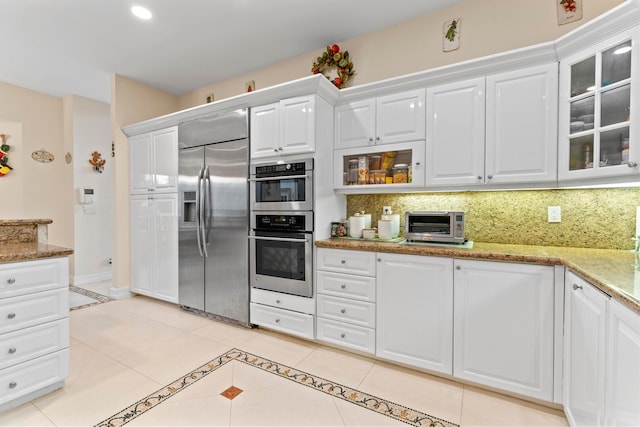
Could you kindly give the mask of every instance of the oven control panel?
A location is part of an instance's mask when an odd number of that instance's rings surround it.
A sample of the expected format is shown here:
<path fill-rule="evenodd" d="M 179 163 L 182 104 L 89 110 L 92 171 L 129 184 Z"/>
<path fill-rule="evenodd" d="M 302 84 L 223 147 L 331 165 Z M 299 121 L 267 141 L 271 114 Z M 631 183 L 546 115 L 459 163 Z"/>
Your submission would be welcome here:
<path fill-rule="evenodd" d="M 306 170 L 312 170 L 312 160 L 298 162 L 269 164 L 267 165 L 254 166 L 254 173 L 257 178 L 276 177 L 298 175 L 304 175 Z"/>
<path fill-rule="evenodd" d="M 299 230 L 306 231 L 306 220 L 305 215 L 269 215 L 255 214 L 255 222 L 256 220 L 255 228 L 263 230 L 288 230 L 292 231 Z"/>

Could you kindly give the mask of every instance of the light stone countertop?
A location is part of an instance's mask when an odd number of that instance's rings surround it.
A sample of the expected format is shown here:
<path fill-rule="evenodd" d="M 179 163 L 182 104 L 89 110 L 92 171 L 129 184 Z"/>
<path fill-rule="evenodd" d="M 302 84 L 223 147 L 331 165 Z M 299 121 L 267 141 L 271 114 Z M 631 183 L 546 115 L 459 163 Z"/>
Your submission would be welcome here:
<path fill-rule="evenodd" d="M 416 255 L 441 256 L 459 258 L 469 258 L 483 260 L 526 263 L 549 265 L 562 265 L 570 269 L 619 302 L 640 314 L 640 256 L 632 251 L 624 250 L 598 249 L 507 244 L 474 242 L 473 248 L 469 249 L 452 246 L 431 246 L 423 244 L 414 244 L 392 243 L 375 240 L 370 241 L 357 239 L 332 238 L 315 242 L 316 247 L 340 249 L 370 251 Z"/>
<path fill-rule="evenodd" d="M 5 263 L 32 260 L 46 258 L 58 257 L 71 255 L 74 251 L 68 248 L 56 246 L 45 243 L 31 242 L 25 243 L 9 243 L 0 245 L 0 263 Z"/>

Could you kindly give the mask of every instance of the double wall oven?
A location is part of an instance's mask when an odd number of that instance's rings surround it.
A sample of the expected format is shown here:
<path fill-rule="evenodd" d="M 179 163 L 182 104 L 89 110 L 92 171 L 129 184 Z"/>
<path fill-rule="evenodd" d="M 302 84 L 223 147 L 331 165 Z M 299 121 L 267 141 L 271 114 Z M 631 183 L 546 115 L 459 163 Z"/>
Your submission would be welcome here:
<path fill-rule="evenodd" d="M 250 179 L 250 204 L 251 208 L 250 231 L 250 287 L 307 297 L 312 297 L 313 291 L 313 158 L 286 163 L 275 163 L 252 165 Z"/>

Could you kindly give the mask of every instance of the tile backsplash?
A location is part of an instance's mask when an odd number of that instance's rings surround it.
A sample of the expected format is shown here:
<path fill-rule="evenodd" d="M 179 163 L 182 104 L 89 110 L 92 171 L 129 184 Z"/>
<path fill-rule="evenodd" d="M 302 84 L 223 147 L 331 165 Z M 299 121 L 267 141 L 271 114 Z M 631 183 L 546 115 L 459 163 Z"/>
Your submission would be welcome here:
<path fill-rule="evenodd" d="M 633 249 L 636 220 L 636 206 L 640 205 L 640 188 L 609 188 L 604 189 L 501 191 L 473 192 L 348 195 L 347 200 L 347 215 L 361 210 L 372 214 L 372 226 L 376 226 L 384 206 L 391 206 L 394 213 L 401 213 L 401 228 L 403 233 L 405 210 L 460 210 L 466 212 L 466 239 L 481 242 L 612 249 Z M 548 206 L 561 206 L 562 223 L 547 223 Z"/>

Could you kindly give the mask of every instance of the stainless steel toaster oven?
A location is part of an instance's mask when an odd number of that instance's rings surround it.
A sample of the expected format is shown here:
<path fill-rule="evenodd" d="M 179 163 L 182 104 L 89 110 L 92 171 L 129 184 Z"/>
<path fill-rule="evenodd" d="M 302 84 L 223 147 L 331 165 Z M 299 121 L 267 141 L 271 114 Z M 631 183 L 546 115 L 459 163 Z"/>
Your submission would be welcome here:
<path fill-rule="evenodd" d="M 409 241 L 424 241 L 454 243 L 465 243 L 465 213 L 461 211 L 407 211 L 405 214 L 405 238 Z"/>

